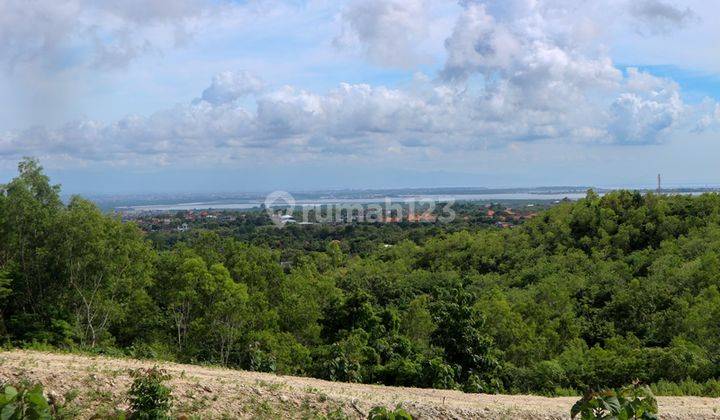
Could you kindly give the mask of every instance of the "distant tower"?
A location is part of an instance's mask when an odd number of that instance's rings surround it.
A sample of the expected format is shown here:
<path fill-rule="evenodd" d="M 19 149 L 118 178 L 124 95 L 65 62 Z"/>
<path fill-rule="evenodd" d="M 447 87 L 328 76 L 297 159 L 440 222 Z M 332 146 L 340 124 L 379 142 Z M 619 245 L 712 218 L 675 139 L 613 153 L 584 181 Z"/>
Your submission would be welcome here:
<path fill-rule="evenodd" d="M 662 191 L 661 182 L 661 174 L 658 174 L 657 177 L 657 192 L 659 195 Z"/>

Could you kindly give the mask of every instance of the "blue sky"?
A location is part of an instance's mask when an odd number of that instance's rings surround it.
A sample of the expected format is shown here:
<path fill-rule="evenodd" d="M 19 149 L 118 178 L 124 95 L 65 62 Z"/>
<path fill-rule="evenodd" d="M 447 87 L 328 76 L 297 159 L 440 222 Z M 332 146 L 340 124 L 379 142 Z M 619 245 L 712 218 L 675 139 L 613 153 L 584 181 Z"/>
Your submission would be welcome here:
<path fill-rule="evenodd" d="M 696 70 L 684 68 L 676 65 L 649 65 L 647 66 L 635 66 L 642 70 L 657 76 L 671 79 L 677 82 L 682 89 L 683 95 L 689 102 L 698 102 L 708 97 L 720 102 L 720 73 L 708 71 Z"/>
<path fill-rule="evenodd" d="M 660 171 L 669 185 L 719 185 L 720 123 L 720 4 L 697 0 L 434 0 L 279 1 L 167 0 L 108 2 L 93 0 L 38 1 L 4 0 L 0 4 L 0 173 L 7 180 L 21 156 L 36 156 L 67 192 L 110 193 L 177 191 L 253 191 L 279 189 L 361 188 L 440 186 L 523 186 L 554 185 L 647 186 Z"/>

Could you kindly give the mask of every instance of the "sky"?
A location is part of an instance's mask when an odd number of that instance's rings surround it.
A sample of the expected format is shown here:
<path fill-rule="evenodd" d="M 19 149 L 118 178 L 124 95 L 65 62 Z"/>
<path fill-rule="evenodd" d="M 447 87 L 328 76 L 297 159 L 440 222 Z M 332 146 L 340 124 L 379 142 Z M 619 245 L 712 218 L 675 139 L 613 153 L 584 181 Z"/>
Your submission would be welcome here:
<path fill-rule="evenodd" d="M 720 186 L 720 2 L 701 0 L 183 0 L 0 0 L 0 179 L 10 180 L 21 157 L 35 156 L 66 193 L 206 192 L 462 186 L 473 187 L 588 185 L 603 187 L 641 187 L 653 185 L 659 172 L 668 186 Z"/>

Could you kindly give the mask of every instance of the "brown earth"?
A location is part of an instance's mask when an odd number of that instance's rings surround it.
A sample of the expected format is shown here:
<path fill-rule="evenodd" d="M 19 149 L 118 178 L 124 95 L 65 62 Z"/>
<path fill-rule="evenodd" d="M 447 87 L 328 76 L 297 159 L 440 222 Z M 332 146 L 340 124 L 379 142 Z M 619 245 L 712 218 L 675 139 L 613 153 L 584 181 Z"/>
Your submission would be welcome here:
<path fill-rule="evenodd" d="M 548 398 L 539 396 L 470 394 L 454 391 L 340 383 L 309 378 L 285 376 L 212 367 L 169 363 L 159 363 L 173 377 L 168 382 L 175 398 L 174 411 L 176 415 L 191 418 L 325 418 L 343 418 L 342 414 L 350 418 L 365 418 L 372 407 L 380 405 L 391 407 L 400 405 L 418 419 L 568 419 L 570 408 L 577 398 Z M 126 392 L 131 382 L 130 370 L 144 367 L 152 367 L 155 362 L 94 356 L 14 350 L 0 353 L 0 383 L 24 380 L 43 383 L 49 396 L 63 401 L 70 395 L 77 395 L 66 406 L 79 418 L 89 418 L 95 413 L 100 418 L 108 417 L 117 409 L 127 409 Z M 693 397 L 658 397 L 659 410 L 662 419 L 720 419 L 720 399 Z"/>

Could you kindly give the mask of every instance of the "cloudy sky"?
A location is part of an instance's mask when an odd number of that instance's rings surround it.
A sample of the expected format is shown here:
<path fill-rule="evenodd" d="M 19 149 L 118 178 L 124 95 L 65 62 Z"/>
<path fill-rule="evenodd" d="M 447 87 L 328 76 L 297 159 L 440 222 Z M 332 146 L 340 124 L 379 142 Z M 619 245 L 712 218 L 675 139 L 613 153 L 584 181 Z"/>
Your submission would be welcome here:
<path fill-rule="evenodd" d="M 7 180 L 21 156 L 37 156 L 55 179 L 71 192 L 246 191 L 275 189 L 362 188 L 417 186 L 528 186 L 549 185 L 650 186 L 660 171 L 668 185 L 720 185 L 720 2 L 703 0 L 234 0 L 0 0 L 0 174 Z"/>

